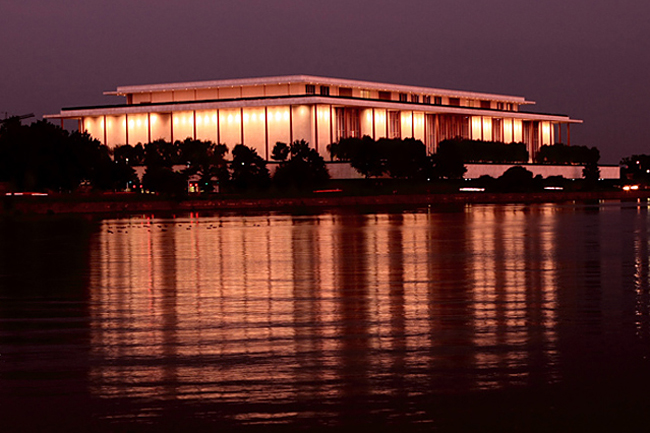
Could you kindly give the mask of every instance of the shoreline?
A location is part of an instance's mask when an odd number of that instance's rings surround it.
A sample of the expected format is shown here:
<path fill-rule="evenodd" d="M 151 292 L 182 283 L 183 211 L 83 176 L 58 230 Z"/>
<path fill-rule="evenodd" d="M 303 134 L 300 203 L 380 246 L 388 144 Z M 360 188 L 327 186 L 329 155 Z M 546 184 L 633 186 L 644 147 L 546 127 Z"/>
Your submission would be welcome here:
<path fill-rule="evenodd" d="M 338 195 L 295 197 L 275 197 L 203 198 L 178 200 L 168 199 L 143 199 L 136 196 L 111 195 L 87 196 L 50 196 L 44 197 L 22 196 L 7 196 L 0 205 L 0 215 L 54 215 L 77 214 L 126 214 L 160 212 L 237 211 L 283 211 L 303 209 L 383 207 L 400 206 L 429 206 L 457 204 L 512 204 L 549 203 L 609 200 L 634 201 L 650 199 L 650 191 L 634 191 L 546 192 L 522 193 L 443 193 L 421 194 L 365 195 L 358 196 Z"/>

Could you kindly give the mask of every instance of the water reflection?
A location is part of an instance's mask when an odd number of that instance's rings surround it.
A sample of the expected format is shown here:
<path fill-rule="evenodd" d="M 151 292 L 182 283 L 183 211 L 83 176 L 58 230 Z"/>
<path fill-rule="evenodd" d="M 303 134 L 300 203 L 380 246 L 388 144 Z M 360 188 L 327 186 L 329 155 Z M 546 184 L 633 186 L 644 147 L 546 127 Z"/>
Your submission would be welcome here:
<path fill-rule="evenodd" d="M 359 417 L 369 405 L 390 399 L 394 405 L 406 404 L 409 394 L 431 389 L 442 394 L 558 380 L 557 355 L 558 250 L 564 248 L 558 237 L 558 210 L 552 206 L 484 206 L 458 213 L 356 214 L 330 214 L 311 216 L 229 216 L 116 220 L 105 220 L 97 235 L 97 254 L 93 254 L 91 290 L 92 348 L 99 365 L 92 367 L 93 392 L 101 396 L 178 400 L 216 401 L 257 406 L 256 413 L 238 417 L 261 417 L 272 405 L 301 403 L 310 410 L 287 410 L 284 417 L 307 416 L 317 410 L 320 417 Z M 586 242 L 585 257 L 599 252 Z M 394 413 L 409 413 L 405 405 Z"/>
<path fill-rule="evenodd" d="M 22 378 L 30 371 L 73 377 L 71 405 L 94 400 L 93 414 L 113 422 L 187 418 L 226 421 L 225 425 L 290 423 L 304 426 L 426 422 L 460 418 L 487 405 L 484 399 L 465 404 L 456 399 L 526 390 L 522 402 L 508 400 L 519 412 L 558 405 L 557 400 L 540 398 L 554 384 L 567 395 L 566 400 L 606 401 L 616 395 L 618 407 L 634 407 L 648 400 L 641 397 L 644 384 L 650 384 L 647 361 L 650 354 L 650 242 L 646 206 L 601 204 L 590 206 L 550 205 L 472 206 L 458 212 L 339 213 L 299 216 L 269 214 L 253 216 L 224 215 L 117 219 L 79 225 L 61 222 L 16 227 L 6 222 L 0 237 L 6 246 L 0 264 L 0 355 L 0 394 L 4 403 L 27 384 Z M 39 248 L 34 257 L 51 262 L 30 273 L 24 260 L 32 244 Z M 68 290 L 53 303 L 49 295 L 59 282 Z M 52 393 L 61 383 L 44 381 L 42 388 Z M 60 319 L 71 305 L 78 320 Z M 621 383 L 634 384 L 636 392 L 621 391 Z M 46 355 L 53 362 L 45 363 L 27 353 Z M 58 336 L 44 344 L 43 332 Z M 23 285 L 25 290 L 12 295 L 12 287 Z"/>

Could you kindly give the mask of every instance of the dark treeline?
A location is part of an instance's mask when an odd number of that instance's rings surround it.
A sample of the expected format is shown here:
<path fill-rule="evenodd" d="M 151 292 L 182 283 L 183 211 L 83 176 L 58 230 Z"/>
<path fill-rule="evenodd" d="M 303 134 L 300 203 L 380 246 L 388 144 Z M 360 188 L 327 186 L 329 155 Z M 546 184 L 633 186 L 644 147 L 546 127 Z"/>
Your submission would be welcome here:
<path fill-rule="evenodd" d="M 85 133 L 69 132 L 46 121 L 38 121 L 28 125 L 22 125 L 17 117 L 3 122 L 0 128 L 0 182 L 6 183 L 12 191 L 44 191 L 67 192 L 74 191 L 86 184 L 100 190 L 120 190 L 136 179 L 133 169 L 123 163 L 113 161 L 108 148 Z"/>
<path fill-rule="evenodd" d="M 629 157 L 622 158 L 620 162 L 621 166 L 621 176 L 622 178 L 632 182 L 639 182 L 650 186 L 650 155 L 644 154 L 637 154 Z"/>
<path fill-rule="evenodd" d="M 553 145 L 546 145 L 542 146 L 535 156 L 535 162 L 543 164 L 558 164 L 562 165 L 567 164 L 580 165 L 597 164 L 600 158 L 599 150 L 595 147 L 590 148 L 586 146 L 569 146 L 562 143 L 558 143 Z"/>
<path fill-rule="evenodd" d="M 308 189 L 327 181 L 329 177 L 324 161 L 304 140 L 289 144 L 277 143 L 274 153 L 279 164 L 275 176 L 271 177 L 266 161 L 253 149 L 242 144 L 234 146 L 231 153 L 226 145 L 193 139 L 171 142 L 160 140 L 145 144 L 123 145 L 110 149 L 86 133 L 69 132 L 46 121 L 24 125 L 16 118 L 4 121 L 0 127 L 0 180 L 11 191 L 71 192 L 82 190 L 117 191 L 131 190 L 156 192 L 177 196 L 187 194 L 189 182 L 196 183 L 197 190 L 207 193 L 215 191 L 236 192 L 248 190 L 263 190 L 273 186 L 279 188 Z M 144 167 L 141 183 L 136 174 L 136 167 Z"/>
<path fill-rule="evenodd" d="M 507 144 L 500 142 L 473 140 L 457 138 L 453 139 L 444 140 L 438 144 L 438 152 L 455 152 L 464 163 L 526 163 L 529 159 L 529 154 L 524 143 L 513 143 Z"/>
<path fill-rule="evenodd" d="M 445 178 L 450 179 L 457 179 L 462 177 L 466 170 L 458 152 L 451 148 L 442 151 L 434 155 L 427 155 L 426 148 L 422 141 L 410 138 L 402 139 L 392 139 L 382 138 L 375 140 L 368 136 L 360 138 L 346 138 L 330 145 L 328 149 L 332 158 L 337 160 L 349 162 L 351 166 L 366 178 L 388 176 L 397 179 L 422 180 L 429 180 Z"/>
<path fill-rule="evenodd" d="M 17 118 L 4 121 L 0 126 L 0 180 L 11 191 L 69 192 L 92 189 L 102 191 L 146 191 L 178 196 L 187 194 L 190 184 L 197 193 L 259 191 L 268 189 L 306 191 L 326 185 L 330 177 L 322 156 L 304 140 L 287 143 L 277 142 L 270 157 L 277 163 L 272 177 L 266 162 L 253 148 L 238 144 L 229 150 L 227 145 L 193 139 L 171 142 L 160 140 L 145 144 L 123 145 L 110 149 L 86 133 L 69 132 L 44 120 L 23 126 Z M 409 138 L 376 140 L 366 136 L 360 138 L 347 138 L 327 146 L 332 159 L 347 162 L 366 178 L 390 178 L 402 181 L 427 182 L 442 179 L 462 179 L 466 171 L 465 162 L 519 163 L 528 162 L 528 153 L 523 143 L 509 144 L 458 139 L 441 141 L 435 154 L 429 156 L 422 141 Z M 557 145 L 542 147 L 535 157 L 538 163 L 585 164 L 583 174 L 586 179 L 597 180 L 599 152 L 595 147 Z M 634 177 L 646 176 L 650 157 L 632 156 L 627 166 Z M 519 182 L 526 183 L 527 176 L 520 176 Z M 136 168 L 143 174 L 141 179 L 136 176 Z"/>

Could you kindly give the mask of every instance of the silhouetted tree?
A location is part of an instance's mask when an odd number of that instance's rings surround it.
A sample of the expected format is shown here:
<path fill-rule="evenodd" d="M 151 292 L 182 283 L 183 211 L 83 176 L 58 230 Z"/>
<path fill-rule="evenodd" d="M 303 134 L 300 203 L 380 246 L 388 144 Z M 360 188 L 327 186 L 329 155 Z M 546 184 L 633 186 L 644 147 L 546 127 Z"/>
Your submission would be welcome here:
<path fill-rule="evenodd" d="M 386 171 L 392 178 L 411 179 L 429 178 L 428 170 L 433 163 L 426 153 L 426 147 L 420 140 L 416 140 L 412 138 L 400 139 L 386 139 L 384 138 L 377 141 L 379 153 L 383 160 Z"/>
<path fill-rule="evenodd" d="M 646 184 L 650 184 L 650 155 L 642 154 L 634 155 L 622 158 L 620 162 L 621 166 L 621 178 L 629 181 L 638 182 Z"/>
<path fill-rule="evenodd" d="M 316 150 L 309 147 L 308 143 L 304 140 L 294 141 L 289 147 L 284 143 L 278 142 L 273 150 L 273 155 L 281 161 L 273 176 L 273 180 L 281 187 L 293 186 L 299 189 L 309 189 L 323 184 L 330 178 L 324 160 Z"/>
<path fill-rule="evenodd" d="M 525 192 L 534 189 L 535 184 L 532 172 L 521 166 L 513 166 L 506 170 L 496 181 L 497 188 L 502 191 L 513 192 Z"/>
<path fill-rule="evenodd" d="M 237 144 L 232 151 L 233 159 L 231 163 L 232 172 L 231 175 L 232 184 L 238 189 L 264 188 L 268 187 L 270 180 L 269 172 L 266 166 L 266 161 L 259 156 L 255 150 L 242 144 Z"/>
<path fill-rule="evenodd" d="M 272 151 L 271 159 L 278 161 L 285 161 L 289 155 L 290 151 L 290 147 L 285 143 L 281 142 L 277 142 Z"/>
<path fill-rule="evenodd" d="M 599 150 L 595 147 L 590 148 L 586 146 L 568 146 L 562 143 L 558 143 L 553 145 L 546 145 L 542 146 L 536 155 L 534 160 L 538 163 L 557 164 L 581 164 L 598 163 L 600 156 Z"/>
<path fill-rule="evenodd" d="M 458 146 L 456 146 L 452 140 L 439 142 L 437 153 L 432 157 L 435 170 L 434 170 L 437 178 L 453 179 L 462 179 L 467 170 L 464 164 L 462 154 Z"/>
<path fill-rule="evenodd" d="M 135 166 L 145 165 L 144 149 L 143 144 L 139 143 L 135 146 L 127 145 L 120 145 L 113 148 L 113 158 L 115 162 L 123 163 L 132 167 Z"/>
<path fill-rule="evenodd" d="M 385 164 L 377 144 L 370 136 L 364 136 L 361 138 L 345 138 L 336 143 L 331 144 L 328 148 L 332 157 L 342 161 L 349 161 L 351 166 L 366 178 L 382 176 L 386 171 Z"/>
<path fill-rule="evenodd" d="M 74 191 L 83 183 L 98 189 L 123 189 L 127 181 L 135 178 L 134 172 L 124 164 L 111 160 L 109 149 L 86 133 L 75 132 L 69 133 L 65 130 L 44 120 L 25 126 L 17 119 L 4 122 L 0 128 L 0 181 L 9 182 L 13 189 L 18 190 Z"/>
<path fill-rule="evenodd" d="M 185 161 L 186 169 L 182 172 L 187 176 L 199 175 L 200 189 L 205 192 L 209 192 L 213 191 L 215 182 L 225 185 L 229 180 L 228 164 L 224 157 L 228 151 L 227 146 L 222 144 L 216 144 L 210 141 L 195 140 L 188 138 L 182 142 L 177 142 L 180 149 L 180 159 Z"/>
<path fill-rule="evenodd" d="M 455 151 L 464 163 L 504 163 L 527 162 L 529 157 L 528 152 L 524 143 L 513 143 L 507 144 L 499 142 L 476 140 L 471 140 L 459 138 L 442 140 L 438 147 L 456 147 Z"/>

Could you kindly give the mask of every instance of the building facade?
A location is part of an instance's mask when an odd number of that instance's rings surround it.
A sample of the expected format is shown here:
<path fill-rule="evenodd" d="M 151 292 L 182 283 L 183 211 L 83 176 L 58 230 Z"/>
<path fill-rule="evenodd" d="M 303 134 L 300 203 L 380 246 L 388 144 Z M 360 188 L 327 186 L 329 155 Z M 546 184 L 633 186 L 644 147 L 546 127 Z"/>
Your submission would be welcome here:
<path fill-rule="evenodd" d="M 534 103 L 521 97 L 301 75 L 273 77 L 131 86 L 123 86 L 105 94 L 125 97 L 125 104 L 89 107 L 63 108 L 60 113 L 44 116 L 50 119 L 77 119 L 80 128 L 110 147 L 126 144 L 146 143 L 160 139 L 171 141 L 192 138 L 226 144 L 230 149 L 239 142 L 255 149 L 259 155 L 268 160 L 275 143 L 304 139 L 325 157 L 327 145 L 343 138 L 367 136 L 374 138 L 415 138 L 424 142 L 429 153 L 435 153 L 438 143 L 446 139 L 459 137 L 476 140 L 526 143 L 531 160 L 541 146 L 561 142 L 570 143 L 570 124 L 582 122 L 563 115 L 524 112 L 521 108 Z"/>

